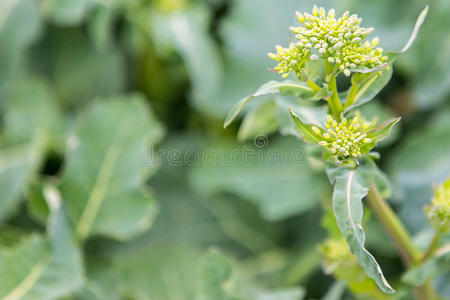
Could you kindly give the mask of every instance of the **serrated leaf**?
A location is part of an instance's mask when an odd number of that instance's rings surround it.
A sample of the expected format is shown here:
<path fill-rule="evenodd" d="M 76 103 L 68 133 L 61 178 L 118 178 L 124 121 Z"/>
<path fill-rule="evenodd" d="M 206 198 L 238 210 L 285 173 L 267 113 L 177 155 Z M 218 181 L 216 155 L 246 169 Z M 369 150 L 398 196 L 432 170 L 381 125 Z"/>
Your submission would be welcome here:
<path fill-rule="evenodd" d="M 12 248 L 0 249 L 0 297 L 5 300 L 22 300 L 59 299 L 72 293 L 83 285 L 83 271 L 81 253 L 75 243 L 72 232 L 69 227 L 69 222 L 62 207 L 53 212 L 48 225 L 48 238 L 37 235 L 33 235 L 26 238 Z"/>
<path fill-rule="evenodd" d="M 83 240 L 92 234 L 100 234 L 120 239 L 126 239 L 144 231 L 150 227 L 157 212 L 157 205 L 154 199 L 148 193 L 144 193 L 143 183 L 150 171 L 154 170 L 155 166 L 150 160 L 146 160 L 142 155 L 150 155 L 149 150 L 162 136 L 162 130 L 161 126 L 150 112 L 141 96 L 135 95 L 100 100 L 80 116 L 74 133 L 69 139 L 69 151 L 67 155 L 67 165 L 63 175 L 60 187 L 64 199 L 68 206 L 70 215 L 75 223 L 78 237 Z"/>
<path fill-rule="evenodd" d="M 374 178 L 375 168 L 375 164 L 370 159 L 364 159 L 358 168 L 351 170 L 344 168 L 331 168 L 327 170 L 330 181 L 334 186 L 334 190 L 332 200 L 333 204 L 333 208 L 338 225 L 349 246 L 351 251 L 355 256 L 360 265 L 363 267 L 367 275 L 374 280 L 382 291 L 389 294 L 393 294 L 395 292 L 384 277 L 380 267 L 375 259 L 365 248 L 365 234 L 361 225 L 363 214 L 362 198 L 366 196 Z"/>
<path fill-rule="evenodd" d="M 229 113 L 224 123 L 224 128 L 228 127 L 238 115 L 244 108 L 253 98 L 270 94 L 293 95 L 296 97 L 300 97 L 307 96 L 308 98 L 312 97 L 315 93 L 310 87 L 305 84 L 297 83 L 290 81 L 279 82 L 275 81 L 270 81 L 263 85 L 254 93 L 242 99 L 237 103 L 233 107 Z"/>
<path fill-rule="evenodd" d="M 301 136 L 305 142 L 316 144 L 323 140 L 323 137 L 312 129 L 314 127 L 318 128 L 321 132 L 323 132 L 323 128 L 322 130 L 319 126 L 313 124 L 309 124 L 302 122 L 300 118 L 293 112 L 291 108 L 289 108 L 289 112 L 294 123 L 294 127 L 296 130 Z"/>
<path fill-rule="evenodd" d="M 440 249 L 438 249 L 436 255 L 423 263 L 423 264 L 414 267 L 407 271 L 402 277 L 402 281 L 411 285 L 415 286 L 419 286 L 423 285 L 425 281 L 429 279 L 437 276 L 443 273 L 450 271 L 450 244 Z"/>

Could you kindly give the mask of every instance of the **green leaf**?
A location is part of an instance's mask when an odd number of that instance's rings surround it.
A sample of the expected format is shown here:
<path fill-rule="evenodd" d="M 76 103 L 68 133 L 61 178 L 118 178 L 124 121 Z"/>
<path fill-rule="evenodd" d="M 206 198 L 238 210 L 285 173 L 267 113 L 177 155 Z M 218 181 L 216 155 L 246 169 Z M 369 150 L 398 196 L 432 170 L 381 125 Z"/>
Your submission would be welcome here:
<path fill-rule="evenodd" d="M 83 283 L 83 273 L 81 253 L 74 241 L 72 231 L 69 226 L 69 222 L 61 205 L 60 198 L 53 199 L 54 208 L 49 221 L 47 238 L 35 234 L 26 238 L 12 248 L 0 248 L 0 290 L 0 297 L 5 300 L 52 299 L 59 299 L 72 293 L 81 287 Z"/>
<path fill-rule="evenodd" d="M 200 266 L 200 273 L 199 277 L 200 287 L 199 291 L 198 300 L 221 300 L 230 299 L 223 290 L 223 286 L 230 277 L 232 272 L 232 265 L 230 261 L 226 257 L 221 254 L 215 249 L 211 249 L 207 253 Z"/>
<path fill-rule="evenodd" d="M 0 222 L 2 222 L 16 211 L 21 202 L 21 194 L 27 183 L 30 179 L 40 161 L 39 155 L 40 151 L 36 145 L 26 143 L 2 149 L 0 151 Z"/>
<path fill-rule="evenodd" d="M 411 46 L 417 37 L 420 28 L 425 20 L 426 17 L 428 12 L 429 7 L 427 4 L 426 6 L 419 15 L 416 21 L 416 23 L 412 33 L 408 41 L 402 49 L 398 52 L 389 52 L 385 54 L 389 57 L 389 62 L 393 62 L 396 58 L 399 55 L 407 51 Z"/>
<path fill-rule="evenodd" d="M 167 17 L 168 21 L 169 33 L 173 40 L 174 45 L 184 60 L 189 76 L 192 81 L 193 85 L 191 100 L 195 107 L 200 111 L 208 114 L 211 100 L 220 87 L 222 80 L 223 65 L 219 54 L 219 50 L 209 33 L 209 11 L 206 6 L 196 5 L 192 5 L 192 7 L 183 11 L 173 13 Z M 162 24 L 154 24 L 157 29 Z"/>
<path fill-rule="evenodd" d="M 256 108 L 247 113 L 244 118 L 238 132 L 238 140 L 243 141 L 253 138 L 260 135 L 267 135 L 272 133 L 276 131 L 279 127 L 277 117 L 277 102 L 270 100 L 262 103 Z"/>
<path fill-rule="evenodd" d="M 397 118 L 392 119 L 384 124 L 380 127 L 367 133 L 367 137 L 372 139 L 372 141 L 373 142 L 365 144 L 362 148 L 361 146 L 361 153 L 366 154 L 380 142 L 387 138 L 390 134 L 393 127 L 396 124 L 400 121 L 401 117 L 397 117 Z"/>
<path fill-rule="evenodd" d="M 35 39 L 39 33 L 40 29 L 40 21 L 39 8 L 34 0 L 2 0 L 0 4 L 0 89 L 10 80 L 26 56 L 25 51 Z"/>
<path fill-rule="evenodd" d="M 313 124 L 309 124 L 302 122 L 298 116 L 293 112 L 291 108 L 289 108 L 289 112 L 294 123 L 294 126 L 297 132 L 298 132 L 305 142 L 316 144 L 323 140 L 323 137 L 319 134 L 315 132 L 312 128 L 315 127 L 319 129 L 322 134 L 324 130 L 318 126 L 317 126 Z"/>
<path fill-rule="evenodd" d="M 212 195 L 223 193 L 230 193 L 236 195 L 256 205 L 261 212 L 263 218 L 272 221 L 280 220 L 310 210 L 318 204 L 320 192 L 325 186 L 324 178 L 315 172 L 308 166 L 304 148 L 299 144 L 297 139 L 290 137 L 284 137 L 270 143 L 266 137 L 259 137 L 255 139 L 256 146 L 213 142 L 210 147 L 206 147 L 198 154 L 202 160 L 190 172 L 189 180 L 194 188 L 203 194 Z"/>
<path fill-rule="evenodd" d="M 359 263 L 364 269 L 367 275 L 374 280 L 382 291 L 389 294 L 393 294 L 395 292 L 384 277 L 380 267 L 373 256 L 365 249 L 365 234 L 361 225 L 363 214 L 362 198 L 366 196 L 374 177 L 375 169 L 375 164 L 370 160 L 366 159 L 361 161 L 360 166 L 354 170 L 350 170 L 345 168 L 332 168 L 328 169 L 328 174 L 330 181 L 334 186 L 334 190 L 332 199 L 333 207 L 338 225 L 349 246 L 351 251 L 355 256 Z"/>
<path fill-rule="evenodd" d="M 388 65 L 380 71 L 371 73 L 358 73 L 353 75 L 352 80 L 352 84 L 358 86 L 358 90 L 352 104 L 345 108 L 345 112 L 348 112 L 353 109 L 373 99 L 388 83 L 392 77 L 393 69 L 392 65 Z"/>
<path fill-rule="evenodd" d="M 249 102 L 251 100 L 256 97 L 262 96 L 270 94 L 293 95 L 296 97 L 312 97 L 315 93 L 310 87 L 305 84 L 297 83 L 290 81 L 279 82 L 275 81 L 270 81 L 260 87 L 257 91 L 250 95 L 242 99 L 237 103 L 234 106 L 229 113 L 224 123 L 224 128 L 228 127 Z"/>
<path fill-rule="evenodd" d="M 65 26 L 70 26 L 79 25 L 83 20 L 94 4 L 94 1 L 90 0 L 53 0 L 51 1 L 42 1 L 42 8 L 44 13 L 52 22 L 58 25 Z"/>
<path fill-rule="evenodd" d="M 408 284 L 415 286 L 420 286 L 424 284 L 426 280 L 433 278 L 437 276 L 446 272 L 450 272 L 450 246 L 448 245 L 440 249 L 438 249 L 436 255 L 423 263 L 408 270 L 402 277 L 402 281 Z"/>
<path fill-rule="evenodd" d="M 100 234 L 120 239 L 129 238 L 146 230 L 150 227 L 157 212 L 157 205 L 153 197 L 144 190 L 143 183 L 148 176 L 149 172 L 154 171 L 155 167 L 151 161 L 145 159 L 145 154 L 151 155 L 149 149 L 162 138 L 162 127 L 149 111 L 142 96 L 135 95 L 100 100 L 79 117 L 75 131 L 68 141 L 69 145 L 69 151 L 67 155 L 67 163 L 60 187 L 64 199 L 68 206 L 69 212 L 76 225 L 77 235 L 82 240 L 93 234 Z"/>

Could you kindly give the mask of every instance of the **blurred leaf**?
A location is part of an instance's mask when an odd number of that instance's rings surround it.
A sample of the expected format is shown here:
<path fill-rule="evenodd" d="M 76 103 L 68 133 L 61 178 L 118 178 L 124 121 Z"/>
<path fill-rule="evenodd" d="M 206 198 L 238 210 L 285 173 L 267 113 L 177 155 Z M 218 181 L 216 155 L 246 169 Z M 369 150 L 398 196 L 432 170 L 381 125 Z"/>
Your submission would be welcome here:
<path fill-rule="evenodd" d="M 64 199 L 68 206 L 70 215 L 76 224 L 77 236 L 83 240 L 92 234 L 100 234 L 120 239 L 127 239 L 146 230 L 150 227 L 157 212 L 157 205 L 154 199 L 148 193 L 143 191 L 142 184 L 150 172 L 154 170 L 154 165 L 142 160 L 147 147 L 151 147 L 162 138 L 162 128 L 155 118 L 148 110 L 142 97 L 135 95 L 100 100 L 89 108 L 79 119 L 74 133 L 68 140 L 69 146 L 68 161 L 63 176 L 60 188 Z"/>
<path fill-rule="evenodd" d="M 92 0 L 47 0 L 42 2 L 42 9 L 45 15 L 53 22 L 58 25 L 64 26 L 68 26 L 79 25 L 83 20 L 95 2 Z"/>
<path fill-rule="evenodd" d="M 307 3 L 300 3 L 294 0 L 288 0 L 280 2 L 275 5 L 269 0 L 243 0 L 235 3 L 223 21 L 220 28 L 220 35 L 224 41 L 224 75 L 220 86 L 216 91 L 214 95 L 205 105 L 210 115 L 220 118 L 225 117 L 235 103 L 236 99 L 240 99 L 244 95 L 252 93 L 256 87 L 271 80 L 276 80 L 280 78 L 279 74 L 267 70 L 274 65 L 272 60 L 265 55 L 273 49 L 274 45 L 288 43 L 288 27 L 295 22 L 295 10 L 300 5 L 304 7 L 311 6 Z"/>
<path fill-rule="evenodd" d="M 52 86 L 57 97 L 67 106 L 72 109 L 81 107 L 95 98 L 101 96 L 111 96 L 123 91 L 125 87 L 126 78 L 125 59 L 118 50 L 112 47 L 99 51 L 90 42 L 80 28 L 55 28 L 51 27 L 46 33 L 44 37 L 37 46 L 32 58 L 34 62 L 42 65 L 41 67 L 46 69 L 52 81 Z"/>
<path fill-rule="evenodd" d="M 269 220 L 280 220 L 308 210 L 317 205 L 320 192 L 325 183 L 322 177 L 314 173 L 306 164 L 305 154 L 299 143 L 293 138 L 281 138 L 267 147 L 268 139 L 263 136 L 255 139 L 256 147 L 247 147 L 246 145 L 218 144 L 206 148 L 200 153 L 201 163 L 191 170 L 190 181 L 197 190 L 210 195 L 222 192 L 229 192 L 237 195 L 246 200 L 250 201 L 259 207 L 263 217 Z"/>
<path fill-rule="evenodd" d="M 436 256 L 433 257 L 426 261 L 422 264 L 414 267 L 408 270 L 402 277 L 402 281 L 414 286 L 419 286 L 423 285 L 425 281 L 443 273 L 450 272 L 450 246 L 447 245 L 437 251 Z"/>
<path fill-rule="evenodd" d="M 63 116 L 57 100 L 51 90 L 48 83 L 43 80 L 35 78 L 21 78 L 20 83 L 18 82 L 13 85 L 9 94 L 6 106 L 5 125 L 5 129 L 3 138 L 5 143 L 9 144 L 26 143 L 36 140 L 44 144 L 52 141 L 59 142 L 62 138 L 64 130 Z"/>
<path fill-rule="evenodd" d="M 230 261 L 224 256 L 220 254 L 217 250 L 213 249 L 206 254 L 206 256 L 201 264 L 199 273 L 200 291 L 198 298 L 200 300 L 220 300 L 231 299 L 231 297 L 228 297 L 223 289 L 224 283 L 230 278 L 232 271 L 232 265 Z"/>
<path fill-rule="evenodd" d="M 400 215 L 411 231 L 416 232 L 429 225 L 423 212 L 423 206 L 428 203 L 432 197 L 432 185 L 442 182 L 447 178 L 450 173 L 450 141 L 449 137 L 450 119 L 450 110 L 445 109 L 434 114 L 429 122 L 421 128 L 416 129 L 412 133 L 405 137 L 404 143 L 391 155 L 389 168 L 392 174 L 394 191 L 394 200 L 398 203 L 400 211 Z"/>
<path fill-rule="evenodd" d="M 375 165 L 373 161 L 366 159 L 354 170 L 350 170 L 343 168 L 335 167 L 328 170 L 330 181 L 334 186 L 333 199 L 333 207 L 338 225 L 348 244 L 352 252 L 356 257 L 359 263 L 364 269 L 368 276 L 376 282 L 380 289 L 389 294 L 395 293 L 384 277 L 380 267 L 373 256 L 364 248 L 365 238 L 365 234 L 362 228 L 361 224 L 363 213 L 362 197 L 366 196 L 374 177 Z"/>
<path fill-rule="evenodd" d="M 243 141 L 253 138 L 259 135 L 266 135 L 270 134 L 274 132 L 278 129 L 277 114 L 277 103 L 273 101 L 267 101 L 262 103 L 255 109 L 246 114 L 238 132 L 238 140 Z"/>
<path fill-rule="evenodd" d="M 0 4 L 0 90 L 11 77 L 23 58 L 25 49 L 34 41 L 40 30 L 40 24 L 39 11 L 36 3 L 32 0 L 3 0 Z"/>
<path fill-rule="evenodd" d="M 46 185 L 43 180 L 33 179 L 28 185 L 25 192 L 27 201 L 28 209 L 30 216 L 39 222 L 45 223 L 47 219 L 50 212 L 48 205 L 45 199 L 45 194 L 44 196 Z"/>
<path fill-rule="evenodd" d="M 37 154 L 40 152 L 37 146 L 32 144 L 22 144 L 11 147 L 0 149 L 0 222 L 2 222 L 12 214 L 18 207 L 21 201 L 21 194 L 32 174 L 41 160 Z"/>
<path fill-rule="evenodd" d="M 380 169 L 377 167 L 375 172 L 374 183 L 376 184 L 379 191 L 382 197 L 386 199 L 391 197 L 392 193 L 392 185 L 389 179 L 385 173 Z"/>
<path fill-rule="evenodd" d="M 62 208 L 58 208 L 51 217 L 48 227 L 48 238 L 42 237 L 38 235 L 32 235 L 24 239 L 12 248 L 8 248 L 0 249 L 0 291 L 0 295 L 4 300 L 23 299 L 59 299 L 70 294 L 82 286 L 83 282 L 83 275 L 81 254 L 75 243 L 65 214 Z"/>
<path fill-rule="evenodd" d="M 222 65 L 217 48 L 209 34 L 208 29 L 209 24 L 208 16 L 204 6 L 198 5 L 184 11 L 170 15 L 169 20 L 170 36 L 173 37 L 175 46 L 184 60 L 193 85 L 192 92 L 192 100 L 194 105 L 200 112 L 209 113 L 208 109 L 209 103 L 214 96 L 219 86 L 222 79 Z"/>

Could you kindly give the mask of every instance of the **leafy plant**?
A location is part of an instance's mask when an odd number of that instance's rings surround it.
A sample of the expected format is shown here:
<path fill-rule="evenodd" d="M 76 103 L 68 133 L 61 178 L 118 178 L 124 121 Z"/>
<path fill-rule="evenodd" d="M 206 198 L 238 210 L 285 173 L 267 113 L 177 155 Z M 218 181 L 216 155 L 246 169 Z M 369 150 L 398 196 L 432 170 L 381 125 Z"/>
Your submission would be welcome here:
<path fill-rule="evenodd" d="M 371 253 L 365 248 L 366 236 L 362 226 L 363 220 L 363 198 L 367 196 L 367 203 L 383 225 L 397 249 L 406 267 L 413 269 L 404 277 L 412 283 L 414 278 L 423 278 L 423 273 L 434 274 L 431 270 L 435 264 L 428 260 L 428 272 L 416 267 L 435 255 L 445 260 L 445 255 L 436 250 L 441 235 L 448 231 L 447 219 L 449 198 L 443 195 L 444 186 L 439 189 L 436 197 L 428 211 L 429 219 L 438 224 L 435 237 L 425 252 L 418 250 L 409 234 L 397 216 L 386 202 L 380 191 L 384 189 L 386 179 L 374 162 L 379 158 L 379 154 L 371 150 L 389 136 L 392 128 L 399 122 L 401 118 L 393 118 L 380 126 L 362 117 L 359 107 L 373 99 L 391 79 L 394 60 L 411 47 L 428 12 L 427 6 L 419 16 L 413 31 L 406 45 L 398 52 L 384 52 L 382 48 L 378 48 L 379 38 L 367 39 L 374 29 L 361 27 L 362 19 L 346 11 L 341 17 L 335 17 L 335 10 L 331 9 L 327 13 L 323 7 L 314 6 L 312 14 L 297 12 L 297 19 L 304 27 L 289 27 L 295 36 L 295 40 L 291 41 L 288 48 L 276 46 L 277 53 L 268 55 L 279 63 L 273 70 L 286 78 L 293 72 L 297 80 L 280 82 L 269 82 L 262 86 L 253 94 L 239 101 L 231 111 L 223 124 L 226 128 L 253 98 L 268 94 L 294 95 L 299 104 L 294 108 L 288 107 L 295 129 L 303 141 L 321 148 L 321 158 L 328 166 L 326 171 L 333 188 L 332 205 L 337 224 L 352 253 L 369 278 L 374 280 L 380 290 L 387 294 L 396 293 L 384 276 L 379 264 Z M 300 101 L 316 101 L 322 99 L 328 104 L 322 108 L 327 115 L 325 121 L 320 122 L 308 120 L 298 114 L 308 107 Z M 336 258 L 340 263 L 332 269 L 338 273 L 337 277 L 347 281 L 352 285 L 359 281 L 358 276 L 346 276 L 341 270 L 353 257 L 343 255 Z M 422 279 L 416 286 L 418 299 L 434 299 L 435 295 L 428 281 Z M 343 246 L 331 241 L 324 245 L 324 255 L 331 259 Z M 338 90 L 337 81 L 340 74 L 350 78 L 350 87 L 345 91 Z M 325 70 L 320 77 L 316 74 L 314 65 L 318 65 Z M 357 294 L 361 292 L 356 289 L 352 289 Z M 445 247 L 439 251 L 446 253 Z"/>

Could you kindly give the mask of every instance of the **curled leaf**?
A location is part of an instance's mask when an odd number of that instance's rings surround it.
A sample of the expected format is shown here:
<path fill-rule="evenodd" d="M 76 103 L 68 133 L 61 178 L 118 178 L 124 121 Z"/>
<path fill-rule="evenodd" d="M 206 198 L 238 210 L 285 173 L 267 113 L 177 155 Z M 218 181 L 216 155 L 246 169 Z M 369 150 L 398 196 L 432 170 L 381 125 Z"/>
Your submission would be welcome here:
<path fill-rule="evenodd" d="M 388 294 L 393 294 L 395 291 L 386 280 L 379 265 L 375 259 L 365 248 L 365 234 L 361 224 L 363 215 L 363 211 L 362 198 L 366 196 L 375 174 L 375 163 L 369 159 L 364 159 L 358 168 L 354 169 L 340 168 L 332 168 L 328 169 L 328 174 L 330 181 L 334 184 L 334 188 L 332 200 L 334 213 L 340 230 L 345 238 L 352 252 L 369 277 L 373 279 L 381 290 Z"/>

